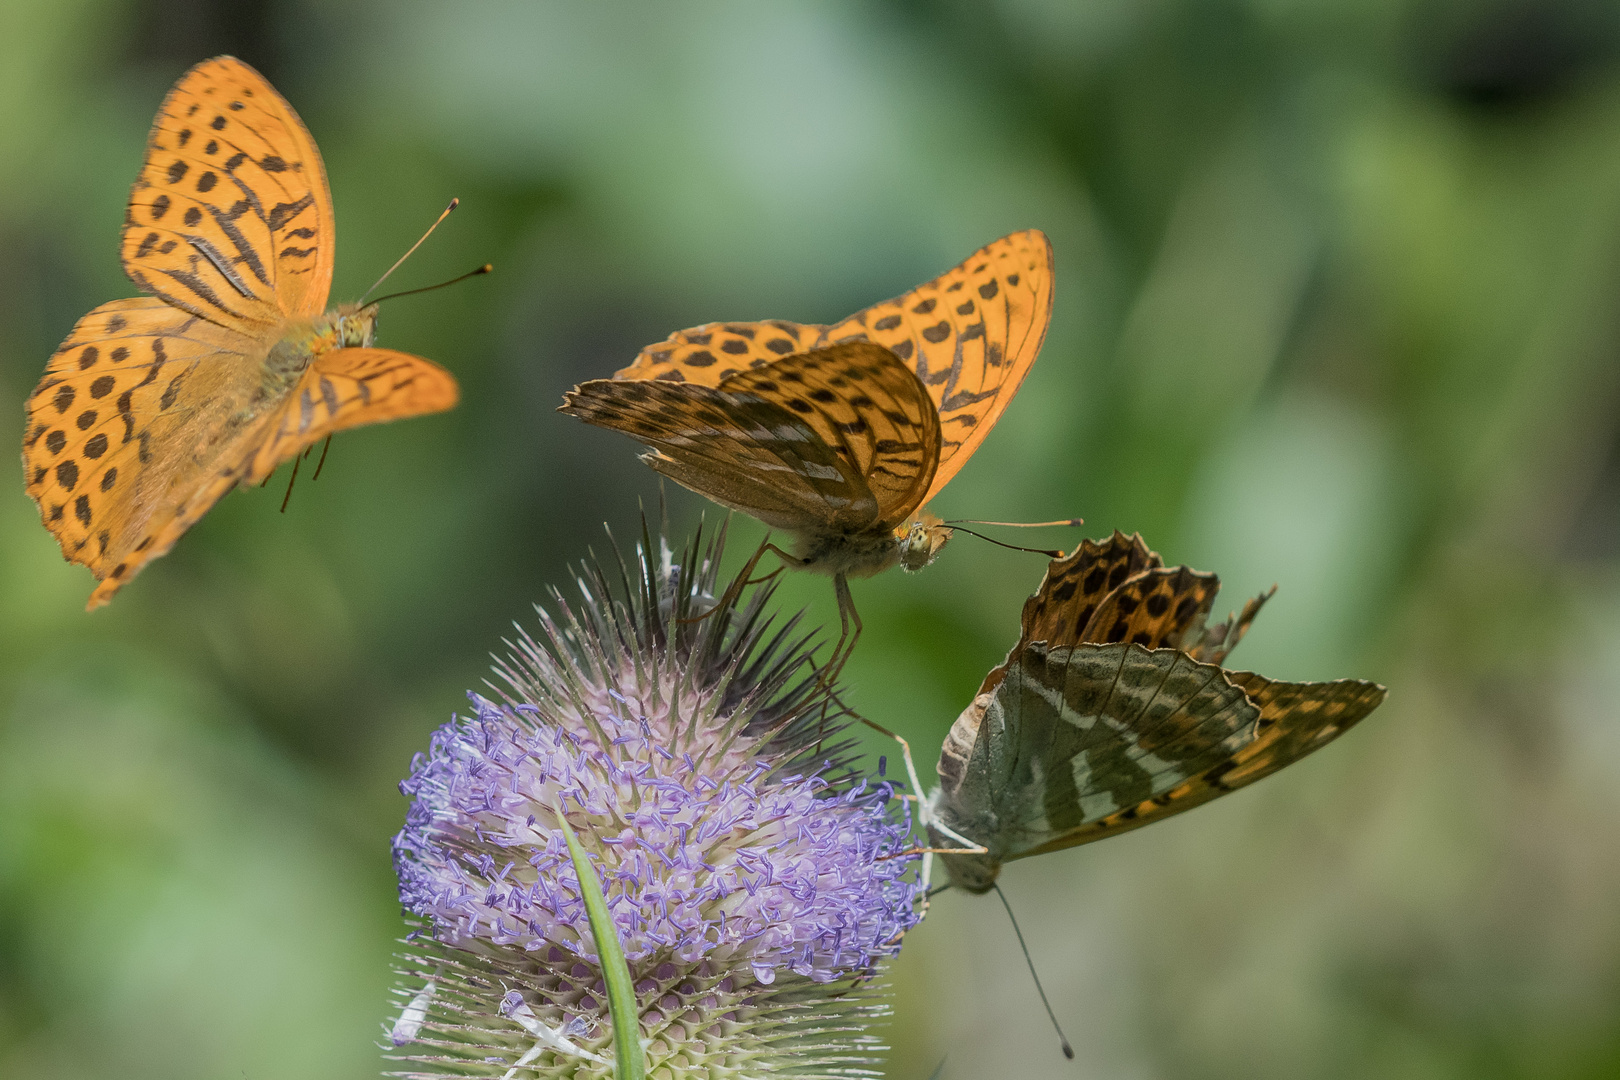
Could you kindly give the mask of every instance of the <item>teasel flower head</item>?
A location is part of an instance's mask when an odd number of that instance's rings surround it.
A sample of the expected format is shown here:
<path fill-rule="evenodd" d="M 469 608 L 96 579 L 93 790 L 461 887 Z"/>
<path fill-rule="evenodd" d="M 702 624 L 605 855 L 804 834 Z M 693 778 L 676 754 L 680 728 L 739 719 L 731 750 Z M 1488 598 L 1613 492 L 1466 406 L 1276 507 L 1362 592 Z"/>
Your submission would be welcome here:
<path fill-rule="evenodd" d="M 812 663 L 813 632 L 769 610 L 775 582 L 749 582 L 760 555 L 723 581 L 724 529 L 707 543 L 695 538 L 678 558 L 645 528 L 633 557 L 584 564 L 573 603 L 554 591 L 553 614 L 539 610 L 540 633 L 520 632 L 496 667 L 498 686 L 435 732 L 400 788 L 413 802 L 393 846 L 403 908 L 416 922 L 401 969 L 402 1008 L 388 1040 L 400 1076 L 612 1077 L 613 1048 L 604 984 L 579 885 L 556 815 L 564 813 L 595 865 L 632 979 L 650 1078 L 866 1077 L 881 1047 L 868 1027 L 885 1013 L 875 976 L 917 918 L 907 810 L 887 781 L 857 775 L 849 716 Z"/>

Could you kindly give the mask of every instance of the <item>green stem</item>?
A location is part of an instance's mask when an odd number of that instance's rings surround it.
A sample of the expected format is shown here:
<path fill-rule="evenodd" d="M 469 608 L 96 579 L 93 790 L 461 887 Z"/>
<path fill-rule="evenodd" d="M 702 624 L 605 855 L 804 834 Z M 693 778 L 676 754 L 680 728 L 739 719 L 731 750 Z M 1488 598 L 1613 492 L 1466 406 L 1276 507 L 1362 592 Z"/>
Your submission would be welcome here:
<path fill-rule="evenodd" d="M 635 995 L 628 968 L 608 910 L 600 880 L 565 816 L 559 811 L 556 816 L 564 834 L 576 872 L 599 956 L 607 992 L 614 1037 L 617 1080 L 644 1080 L 646 1073 L 646 1059 L 640 1036 Z"/>

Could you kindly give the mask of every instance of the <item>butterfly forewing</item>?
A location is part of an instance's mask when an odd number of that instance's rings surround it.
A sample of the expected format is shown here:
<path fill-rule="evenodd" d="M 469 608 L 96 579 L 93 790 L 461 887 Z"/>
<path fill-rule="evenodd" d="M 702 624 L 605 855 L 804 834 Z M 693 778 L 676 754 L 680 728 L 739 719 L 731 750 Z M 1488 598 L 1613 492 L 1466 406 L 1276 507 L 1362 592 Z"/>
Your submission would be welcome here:
<path fill-rule="evenodd" d="M 120 250 L 127 274 L 143 290 L 209 320 L 237 328 L 270 327 L 292 318 L 312 318 L 324 312 L 332 274 L 335 236 L 331 201 L 321 159 L 309 134 L 293 110 L 259 73 L 234 58 L 223 57 L 198 64 L 166 96 L 151 132 L 144 161 L 129 202 Z"/>
<path fill-rule="evenodd" d="M 1250 672 L 1231 672 L 1227 678 L 1242 689 L 1261 710 L 1256 739 L 1237 754 L 1231 767 L 1204 778 L 1211 786 L 1230 791 L 1263 778 L 1332 741 L 1370 713 L 1385 699 L 1386 689 L 1378 684 L 1359 680 L 1342 680 L 1320 683 L 1289 683 L 1272 681 Z"/>
<path fill-rule="evenodd" d="M 1053 295 L 1052 255 L 1049 242 L 1039 230 L 1025 230 L 989 244 L 949 272 L 901 296 L 863 310 L 832 326 L 784 322 L 714 323 L 672 334 L 668 340 L 643 350 L 634 363 L 615 374 L 618 379 L 654 379 L 716 386 L 734 374 L 807 350 L 845 341 L 872 341 L 891 350 L 918 375 L 941 418 L 940 463 L 922 502 L 930 500 L 964 464 L 1005 410 L 1039 352 L 1049 322 Z"/>
<path fill-rule="evenodd" d="M 1212 665 L 1200 664 L 1173 650 L 1149 650 L 1130 644 L 1068 646 L 1050 651 L 1038 643 L 1022 651 L 1000 685 L 959 718 L 947 743 L 947 752 L 967 756 L 949 763 L 941 757 L 942 797 L 935 809 L 948 826 L 988 847 L 994 860 L 1003 861 L 1044 849 L 1122 808 L 1162 796 L 1225 760 L 1253 738 L 1260 711 Z"/>
<path fill-rule="evenodd" d="M 1184 566 L 1147 570 L 1131 578 L 1108 594 L 1098 606 L 1081 635 L 1082 640 L 1101 643 L 1132 642 L 1151 648 L 1178 647 L 1191 627 L 1201 626 L 1219 590 L 1219 578 L 1214 574 L 1193 571 Z"/>
<path fill-rule="evenodd" d="M 715 387 L 668 381 L 593 380 L 568 393 L 563 410 L 595 425 L 623 431 L 655 448 L 646 459 L 653 467 L 699 493 L 783 529 L 857 532 L 904 520 L 916 507 L 937 459 L 938 425 L 934 411 L 912 373 L 883 349 L 864 343 L 853 343 L 786 358 L 760 370 L 741 373 Z"/>
<path fill-rule="evenodd" d="M 1052 647 L 1075 644 L 1085 640 L 1082 634 L 1100 604 L 1108 594 L 1139 573 L 1163 566 L 1160 556 L 1148 548 L 1137 533 L 1127 536 L 1117 531 L 1106 541 L 1085 540 L 1069 555 L 1052 561 L 1037 591 L 1026 600 L 1022 609 L 1020 638 L 1007 660 L 989 673 L 980 688 L 980 694 L 991 689 L 1000 681 L 1013 657 L 1030 642 L 1041 641 Z"/>

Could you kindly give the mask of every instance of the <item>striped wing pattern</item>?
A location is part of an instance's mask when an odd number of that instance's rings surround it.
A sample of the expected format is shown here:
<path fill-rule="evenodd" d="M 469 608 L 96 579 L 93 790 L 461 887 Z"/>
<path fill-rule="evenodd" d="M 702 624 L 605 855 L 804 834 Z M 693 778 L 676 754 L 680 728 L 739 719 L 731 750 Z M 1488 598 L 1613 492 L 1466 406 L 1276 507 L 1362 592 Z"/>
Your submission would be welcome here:
<path fill-rule="evenodd" d="M 1212 665 L 1201 664 L 1174 650 L 1151 650 L 1127 644 L 1066 646 L 1050 650 L 1037 643 L 1021 653 L 993 694 L 981 695 L 953 727 L 940 758 L 941 787 L 935 811 L 947 827 L 990 848 L 988 856 L 945 856 L 954 881 L 960 878 L 953 862 L 968 858 L 973 866 L 988 866 L 1050 848 L 1051 842 L 1121 810 L 1162 796 L 1229 758 L 1253 738 L 1260 711 Z"/>
<path fill-rule="evenodd" d="M 262 76 L 241 61 L 224 56 L 196 65 L 167 94 L 150 134 L 145 158 L 131 194 L 120 248 L 125 270 L 140 289 L 203 318 L 247 332 L 266 332 L 289 319 L 312 318 L 324 312 L 333 270 L 335 235 L 331 199 L 320 155 L 298 116 Z"/>
<path fill-rule="evenodd" d="M 773 362 L 788 355 L 841 342 L 870 340 L 890 350 L 913 370 L 939 412 L 942 436 L 939 466 L 921 504 L 930 501 L 967 461 L 1012 399 L 1039 352 L 1050 319 L 1053 291 L 1052 252 L 1045 235 L 1028 229 L 991 243 L 948 272 L 894 299 L 862 310 L 834 325 L 799 324 L 785 321 L 713 323 L 672 334 L 667 340 L 644 349 L 633 363 L 615 374 L 615 379 L 672 381 L 715 387 L 735 374 Z"/>
<path fill-rule="evenodd" d="M 1174 815 L 1262 778 L 1330 742 L 1371 712 L 1386 697 L 1384 687 L 1368 682 L 1283 683 L 1219 667 L 1271 592 L 1250 601 L 1241 614 L 1212 628 L 1204 623 L 1218 589 L 1218 578 L 1181 567 L 1169 568 L 1137 538 L 1116 534 L 1108 541 L 1084 544 L 1066 559 L 1054 560 L 1040 589 L 1025 605 L 1021 640 L 952 727 L 941 755 L 934 810 L 945 824 L 991 849 L 987 855 L 943 856 L 953 881 L 974 892 L 989 888 L 1002 862 L 1085 843 Z M 1192 673 L 1209 680 L 1190 694 Z"/>
<path fill-rule="evenodd" d="M 726 506 L 749 513 L 772 526 L 796 532 L 847 533 L 891 529 L 916 511 L 937 465 L 940 434 L 937 413 L 914 374 L 887 350 L 862 341 L 792 355 L 756 369 L 738 371 L 715 387 L 664 380 L 592 380 L 569 392 L 561 409 L 594 425 L 630 433 L 654 449 L 644 460 L 679 483 Z"/>

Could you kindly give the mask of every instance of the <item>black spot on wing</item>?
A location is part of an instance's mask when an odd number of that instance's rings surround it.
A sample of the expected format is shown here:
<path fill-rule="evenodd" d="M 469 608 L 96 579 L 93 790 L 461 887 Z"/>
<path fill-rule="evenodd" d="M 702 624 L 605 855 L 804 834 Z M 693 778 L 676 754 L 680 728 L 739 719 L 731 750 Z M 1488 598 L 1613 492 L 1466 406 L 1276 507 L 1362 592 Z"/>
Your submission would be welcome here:
<path fill-rule="evenodd" d="M 313 204 L 313 195 L 307 194 L 297 201 L 290 203 L 279 203 L 272 207 L 267 220 L 268 227 L 274 230 L 279 229 L 284 225 Z"/>

